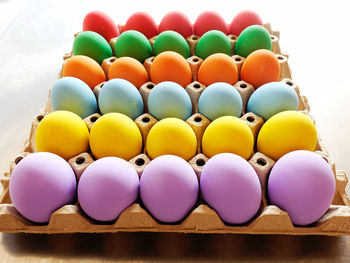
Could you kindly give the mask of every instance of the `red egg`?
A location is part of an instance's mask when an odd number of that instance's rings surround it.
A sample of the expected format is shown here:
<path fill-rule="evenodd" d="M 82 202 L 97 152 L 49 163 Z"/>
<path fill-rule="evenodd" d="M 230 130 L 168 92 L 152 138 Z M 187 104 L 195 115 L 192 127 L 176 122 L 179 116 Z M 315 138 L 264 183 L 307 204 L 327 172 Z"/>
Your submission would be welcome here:
<path fill-rule="evenodd" d="M 259 25 L 263 26 L 263 23 L 261 19 L 258 14 L 253 11 L 247 10 L 238 13 L 233 19 L 229 27 L 229 33 L 238 36 L 243 30 L 249 26 L 254 25 Z"/>
<path fill-rule="evenodd" d="M 124 27 L 124 31 L 131 30 L 135 30 L 140 32 L 145 35 L 148 39 L 156 35 L 157 35 L 157 26 L 153 18 L 148 14 L 144 12 L 137 12 L 130 16 L 127 21 Z"/>
<path fill-rule="evenodd" d="M 106 13 L 99 11 L 90 11 L 85 17 L 83 23 L 83 31 L 92 31 L 97 33 L 104 37 L 109 43 L 110 39 L 119 36 L 119 30 L 117 26 L 111 18 Z"/>
<path fill-rule="evenodd" d="M 180 34 L 185 38 L 186 38 L 192 34 L 192 25 L 188 17 L 183 13 L 179 11 L 171 11 L 164 16 L 160 23 L 158 27 L 158 33 L 160 33 L 164 31 L 171 30 L 176 32 Z"/>
<path fill-rule="evenodd" d="M 205 11 L 200 14 L 197 18 L 193 26 L 194 35 L 201 36 L 205 33 L 211 30 L 217 30 L 221 31 L 225 34 L 227 35 L 228 33 L 228 26 L 224 19 L 217 13 L 213 11 Z"/>

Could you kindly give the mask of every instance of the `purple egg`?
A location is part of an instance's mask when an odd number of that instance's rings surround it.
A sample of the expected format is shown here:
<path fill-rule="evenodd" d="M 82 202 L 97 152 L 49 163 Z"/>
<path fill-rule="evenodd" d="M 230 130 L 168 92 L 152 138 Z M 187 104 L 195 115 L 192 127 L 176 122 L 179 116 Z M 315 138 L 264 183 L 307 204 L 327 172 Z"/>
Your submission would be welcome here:
<path fill-rule="evenodd" d="M 184 160 L 178 156 L 170 155 L 163 155 L 152 160 L 146 167 L 140 179 L 140 195 L 144 204 L 150 213 L 157 219 L 162 222 L 169 223 L 177 222 L 183 219 L 191 210 L 195 204 L 198 198 L 198 193 L 199 189 L 197 177 L 192 167 Z"/>
<path fill-rule="evenodd" d="M 138 196 L 139 182 L 138 174 L 132 165 L 123 159 L 115 157 L 106 157 L 97 160 L 87 167 L 80 178 L 78 186 L 78 199 L 81 207 L 87 215 L 96 220 L 101 221 L 111 221 L 116 219 L 122 211 L 135 202 Z"/>
<path fill-rule="evenodd" d="M 71 167 L 64 159 L 57 155 L 45 152 L 40 152 L 28 155 L 19 162 L 13 171 L 10 179 L 9 188 L 10 197 L 15 207 L 25 218 L 38 223 L 45 223 L 49 222 L 52 213 L 59 208 L 65 205 L 73 202 L 76 194 L 76 177 Z"/>
<path fill-rule="evenodd" d="M 218 214 L 224 222 L 231 224 L 243 224 L 250 220 L 255 216 L 259 209 L 261 201 L 261 186 L 257 174 L 250 164 L 244 159 L 236 154 L 228 153 L 223 153 L 214 156 L 207 162 L 202 171 L 200 179 L 200 188 L 204 199 Z"/>
<path fill-rule="evenodd" d="M 275 205 L 288 212 L 292 222 L 296 225 L 308 225 L 318 220 L 328 209 L 333 199 L 335 192 L 335 177 L 329 164 L 320 156 L 313 152 L 302 150 L 290 152 L 279 159 L 274 166 L 271 171 L 268 182 L 268 193 L 271 204 Z"/>

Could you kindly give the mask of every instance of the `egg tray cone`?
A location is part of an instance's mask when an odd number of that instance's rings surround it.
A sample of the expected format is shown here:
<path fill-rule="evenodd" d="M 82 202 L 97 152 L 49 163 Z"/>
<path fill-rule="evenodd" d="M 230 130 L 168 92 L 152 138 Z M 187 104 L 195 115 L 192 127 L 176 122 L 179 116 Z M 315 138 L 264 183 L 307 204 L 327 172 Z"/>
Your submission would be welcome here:
<path fill-rule="evenodd" d="M 301 227 L 293 225 L 287 213 L 275 206 L 269 205 L 266 199 L 266 184 L 269 173 L 274 164 L 273 160 L 258 152 L 254 152 L 249 161 L 257 173 L 262 187 L 262 202 L 259 212 L 251 221 L 243 225 L 228 225 L 223 222 L 215 211 L 205 204 L 201 197 L 194 208 L 185 219 L 176 224 L 164 224 L 157 221 L 143 208 L 142 204 L 134 203 L 122 212 L 116 221 L 107 223 L 96 222 L 87 217 L 77 203 L 63 206 L 53 213 L 48 224 L 37 224 L 27 220 L 16 210 L 11 201 L 9 194 L 9 180 L 14 167 L 27 155 L 36 151 L 35 142 L 35 133 L 38 125 L 45 115 L 52 111 L 49 98 L 46 105 L 33 120 L 29 137 L 26 141 L 24 149 L 10 164 L 10 169 L 0 178 L 3 186 L 3 191 L 0 196 L 0 232 L 18 232 L 47 234 L 56 233 L 74 233 L 78 232 L 89 233 L 116 232 L 136 232 L 140 231 L 155 232 L 208 233 L 273 234 L 300 235 L 328 235 L 332 236 L 345 235 L 350 235 L 350 200 L 345 191 L 348 180 L 344 170 L 336 170 L 334 161 L 330 157 L 320 137 L 315 151 L 325 159 L 331 166 L 336 179 L 336 192 L 332 203 L 325 215 L 312 225 Z M 279 32 L 271 30 L 270 24 L 265 24 L 275 41 L 274 46 L 282 67 L 281 81 L 293 87 L 299 98 L 299 111 L 309 115 L 310 108 L 306 97 L 301 95 L 298 87 L 292 79 L 288 62 L 288 54 L 281 55 L 278 40 Z M 187 121 L 194 130 L 199 141 L 205 128 L 209 124 L 209 120 L 199 114 L 197 104 L 200 93 L 206 87 L 200 83 L 195 81 L 186 88 L 193 103 L 193 114 Z M 87 166 L 93 162 L 94 158 L 88 153 L 82 153 L 68 161 L 79 178 Z M 145 139 L 150 128 L 157 120 L 146 112 L 135 120 Z M 264 121 L 252 113 L 247 113 L 243 110 L 241 118 L 245 121 L 256 136 Z M 147 155 L 147 148 L 142 153 L 129 161 L 135 168 L 139 176 L 150 161 Z M 203 166 L 209 158 L 201 153 L 200 144 L 196 155 L 189 162 L 199 178 Z M 252 86 L 240 80 L 235 86 L 246 103 L 252 92 Z M 86 123 L 90 128 L 100 115 L 95 114 L 84 119 Z M 147 98 L 147 86 L 151 83 L 146 83 L 143 90 L 139 89 L 144 99 Z M 64 56 L 64 59 L 70 57 L 71 53 Z"/>

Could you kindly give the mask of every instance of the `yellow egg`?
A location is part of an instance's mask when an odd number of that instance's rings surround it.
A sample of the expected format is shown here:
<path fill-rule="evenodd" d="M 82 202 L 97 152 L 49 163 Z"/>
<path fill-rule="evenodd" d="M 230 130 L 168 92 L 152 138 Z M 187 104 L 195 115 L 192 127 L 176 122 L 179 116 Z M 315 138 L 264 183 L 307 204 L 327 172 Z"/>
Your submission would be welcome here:
<path fill-rule="evenodd" d="M 206 156 L 211 157 L 217 154 L 222 153 L 233 153 L 238 155 L 246 159 L 250 157 L 253 151 L 254 143 L 254 138 L 250 128 L 245 122 L 238 118 L 233 116 L 223 116 L 213 121 L 206 129 L 203 135 L 202 142 L 202 148 L 203 152 Z"/>
<path fill-rule="evenodd" d="M 257 141 L 257 147 L 258 151 L 268 156 L 276 161 L 284 155 L 292 151 L 299 150 L 305 150 L 314 151 L 317 143 L 317 132 L 313 121 L 305 114 L 295 111 L 284 111 L 273 116 L 264 124 L 259 133 Z"/>
<path fill-rule="evenodd" d="M 55 111 L 45 116 L 38 125 L 35 138 L 37 150 L 39 152 L 50 152 L 58 155 L 67 160 L 83 152 L 89 151 L 89 131 L 84 121 L 76 114 L 68 111 Z"/>
<path fill-rule="evenodd" d="M 142 147 L 142 138 L 141 133 L 136 124 L 132 120 L 132 119 L 125 115 L 120 113 L 108 113 L 99 118 L 92 127 L 90 133 L 90 147 L 93 154 L 97 159 L 109 156 L 113 156 L 129 160 L 141 153 Z"/>
<path fill-rule="evenodd" d="M 149 156 L 153 159 L 159 156 L 169 154 L 176 155 L 186 160 L 188 160 L 193 157 L 196 153 L 197 143 L 196 136 L 194 132 L 190 126 L 184 121 L 176 118 L 165 118 L 154 125 L 151 129 L 148 135 L 147 140 L 147 152 Z"/>

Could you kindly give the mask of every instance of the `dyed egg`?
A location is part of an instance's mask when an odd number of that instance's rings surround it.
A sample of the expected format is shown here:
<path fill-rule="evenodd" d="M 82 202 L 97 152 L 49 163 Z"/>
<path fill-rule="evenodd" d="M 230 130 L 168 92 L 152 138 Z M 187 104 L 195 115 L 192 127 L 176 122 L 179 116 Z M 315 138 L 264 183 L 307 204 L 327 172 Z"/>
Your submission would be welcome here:
<path fill-rule="evenodd" d="M 249 26 L 254 25 L 258 25 L 263 26 L 263 23 L 261 19 L 258 14 L 253 11 L 249 10 L 245 10 L 240 12 L 233 18 L 233 19 L 229 27 L 229 33 L 234 35 L 239 36 L 242 31 Z"/>
<path fill-rule="evenodd" d="M 188 44 L 184 38 L 178 33 L 174 31 L 164 31 L 158 35 L 153 45 L 154 54 L 157 55 L 165 51 L 173 51 L 178 53 L 184 57 L 184 58 L 188 58 L 190 55 L 190 50 Z"/>
<path fill-rule="evenodd" d="M 188 17 L 183 13 L 179 11 L 171 11 L 164 16 L 158 26 L 158 32 L 160 33 L 164 31 L 171 30 L 176 32 L 183 36 L 185 38 L 189 37 L 192 33 L 192 25 Z"/>
<path fill-rule="evenodd" d="M 207 86 L 217 82 L 225 82 L 232 85 L 236 83 L 238 80 L 239 75 L 238 71 L 237 66 L 234 61 L 231 57 L 225 54 L 213 54 L 204 60 L 201 65 L 198 72 L 198 81 L 203 84 Z"/>
<path fill-rule="evenodd" d="M 230 116 L 225 116 L 217 119 L 210 123 L 204 132 L 202 140 L 202 146 L 203 154 L 209 157 L 212 157 L 217 154 L 222 153 L 233 153 L 239 155 L 245 159 L 249 159 L 253 151 L 254 143 L 254 138 L 251 130 L 247 124 L 242 120 L 236 117 Z"/>
<path fill-rule="evenodd" d="M 83 23 L 83 31 L 92 31 L 97 33 L 104 37 L 108 42 L 113 38 L 118 36 L 119 34 L 119 30 L 117 26 L 114 22 L 111 17 L 109 17 L 106 13 L 99 11 L 90 11 L 85 17 Z"/>
<path fill-rule="evenodd" d="M 119 78 L 124 79 L 132 83 L 138 89 L 145 83 L 149 80 L 147 72 L 141 63 L 137 60 L 133 58 L 129 57 L 123 57 L 115 60 L 112 64 L 109 69 L 108 75 L 109 79 Z"/>
<path fill-rule="evenodd" d="M 218 30 L 222 32 L 227 35 L 228 33 L 228 26 L 225 21 L 217 12 L 211 11 L 205 11 L 200 14 L 197 18 L 193 26 L 194 35 L 201 36 L 205 33 L 211 30 Z"/>
<path fill-rule="evenodd" d="M 76 193 L 76 177 L 70 165 L 63 159 L 55 154 L 44 152 L 30 154 L 22 159 L 16 166 L 11 174 L 9 186 L 9 193 L 13 204 L 19 213 L 20 213 L 26 218 L 37 223 L 45 223 L 49 222 L 52 213 L 64 205 L 71 204 L 74 200 Z"/>
<path fill-rule="evenodd" d="M 123 32 L 117 39 L 115 48 L 117 57 L 131 57 L 136 59 L 140 62 L 143 63 L 145 59 L 152 56 L 152 49 L 151 45 L 146 37 L 142 33 L 132 30 L 128 30 L 130 31 Z"/>
<path fill-rule="evenodd" d="M 261 201 L 261 188 L 259 179 L 254 169 L 246 160 L 239 156 L 231 153 L 221 153 L 209 159 L 203 168 L 200 179 L 200 189 L 206 203 L 216 211 L 224 222 L 231 224 L 242 224 L 247 222 L 253 218 L 257 213 L 259 209 Z"/>
<path fill-rule="evenodd" d="M 135 202 L 138 196 L 139 184 L 139 178 L 137 173 L 133 166 L 125 160 L 115 157 L 106 157 L 97 160 L 88 166 L 83 173 L 79 181 L 78 188 L 78 199 L 81 207 L 87 215 L 96 220 L 103 221 L 110 221 L 114 220 L 128 207 Z"/>
<path fill-rule="evenodd" d="M 45 116 L 40 122 L 37 128 L 35 138 L 36 147 L 38 152 L 50 152 L 58 155 L 67 160 L 83 152 L 89 151 L 89 131 L 84 121 L 76 114 L 68 111 L 55 111 Z"/>
<path fill-rule="evenodd" d="M 279 81 L 280 71 L 280 67 L 279 62 L 274 53 L 268 50 L 257 50 L 252 53 L 247 57 L 242 66 L 240 74 L 241 74 L 241 79 L 253 85 L 255 89 L 259 88 L 262 85 L 270 82 L 274 82 Z"/>
<path fill-rule="evenodd" d="M 157 26 L 153 18 L 148 14 L 144 12 L 137 12 L 130 16 L 127 21 L 124 27 L 124 31 L 131 30 L 135 30 L 140 32 L 148 38 L 146 39 L 148 39 L 158 34 L 157 30 Z"/>
<path fill-rule="evenodd" d="M 191 69 L 184 57 L 177 53 L 172 51 L 165 51 L 155 57 L 150 69 L 150 76 L 151 80 L 157 84 L 164 81 L 171 81 L 175 82 L 184 87 L 191 83 L 192 79 L 192 74 Z"/>
<path fill-rule="evenodd" d="M 94 124 L 91 129 L 89 141 L 91 150 L 96 159 L 111 156 L 118 157 L 127 160 L 129 160 L 141 153 L 142 147 L 142 138 L 141 133 L 136 124 L 127 116 L 120 113 L 107 113 L 99 118 Z"/>
<path fill-rule="evenodd" d="M 90 31 L 86 31 L 79 34 L 75 39 L 73 45 L 73 55 L 84 55 L 89 57 L 93 59 L 100 64 L 102 63 L 104 59 L 111 57 L 113 55 L 112 50 L 109 44 L 102 36 L 97 33 Z"/>
<path fill-rule="evenodd" d="M 86 56 L 78 55 L 69 58 L 64 61 L 62 72 L 62 77 L 74 77 L 79 79 L 83 81 L 93 90 L 95 86 L 107 80 L 104 72 L 101 66 L 94 60 Z"/>
<path fill-rule="evenodd" d="M 281 157 L 289 152 L 297 150 L 305 150 L 314 151 L 317 143 L 317 131 L 313 122 L 306 114 L 295 111 L 284 111 L 272 116 L 263 126 L 258 134 L 257 143 L 257 147 L 258 151 L 277 161 Z"/>
<path fill-rule="evenodd" d="M 252 25 L 243 30 L 240 34 L 235 45 L 234 52 L 234 53 L 243 57 L 246 57 L 256 50 L 263 49 L 272 50 L 272 43 L 271 38 L 269 33 L 263 26 L 257 25 Z"/>
<path fill-rule="evenodd" d="M 198 111 L 212 121 L 220 117 L 225 116 L 233 116 L 240 117 L 242 112 L 242 99 L 239 93 L 233 86 L 223 82 L 219 82 L 210 85 L 204 90 L 200 96 L 198 103 Z"/>
<path fill-rule="evenodd" d="M 149 113 L 159 120 L 166 118 L 172 117 L 177 118 L 184 120 L 188 119 L 191 115 L 192 111 L 192 105 L 191 100 L 188 94 L 185 89 L 175 82 L 166 81 L 158 84 L 152 89 L 148 97 L 148 105 Z"/>
<path fill-rule="evenodd" d="M 275 205 L 287 212 L 293 224 L 298 225 L 308 225 L 316 221 L 323 216 L 328 209 L 333 199 L 335 192 L 335 177 L 329 164 L 321 157 L 315 153 L 301 150 L 288 153 L 278 160 L 272 169 L 269 176 L 268 183 L 268 193 L 271 204 Z"/>
<path fill-rule="evenodd" d="M 149 212 L 158 220 L 165 223 L 175 223 L 185 218 L 194 206 L 198 198 L 199 188 L 197 176 L 191 166 L 185 161 L 177 156 L 169 155 L 164 155 L 152 160 L 146 167 L 142 174 L 140 181 L 140 197 Z"/>
<path fill-rule="evenodd" d="M 135 119 L 139 116 L 143 114 L 144 110 L 144 106 L 142 98 L 136 87 L 128 81 L 123 79 L 111 79 L 102 86 L 104 87 L 100 90 L 98 98 L 98 102 L 101 113 L 104 114 L 112 112 L 116 112 L 124 114 L 133 119 Z"/>
<path fill-rule="evenodd" d="M 280 112 L 290 110 L 297 110 L 299 105 L 299 99 L 297 93 L 289 85 L 279 82 L 272 82 L 263 85 L 253 93 L 249 99 L 247 106 L 247 111 L 252 112 L 261 117 L 266 121 L 267 120 L 274 115 Z"/>
<path fill-rule="evenodd" d="M 206 32 L 199 40 L 196 46 L 196 55 L 201 58 L 205 59 L 209 56 L 216 53 L 223 53 L 229 55 L 231 55 L 231 45 L 229 40 L 225 34 L 217 30 L 213 30 Z"/>
<path fill-rule="evenodd" d="M 167 118 L 157 122 L 151 129 L 148 135 L 146 144 L 148 156 L 153 159 L 159 156 L 164 155 L 170 154 L 178 156 L 186 160 L 188 160 L 193 157 L 196 153 L 197 143 L 196 135 L 192 129 L 185 121 L 175 118 Z"/>
<path fill-rule="evenodd" d="M 92 91 L 89 86 L 79 79 L 72 77 L 65 77 L 56 81 L 51 91 L 50 101 L 54 111 L 63 110 L 70 111 L 78 115 L 82 118 L 84 118 L 94 113 L 98 112 L 98 107 L 95 95 Z"/>

